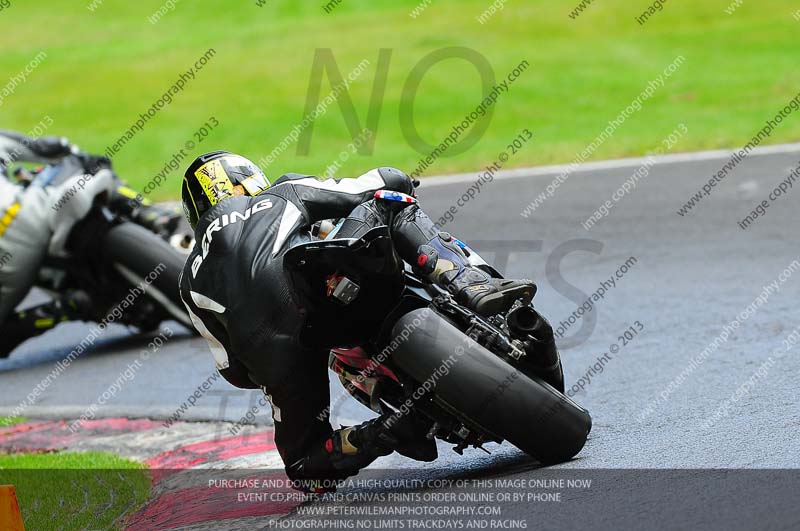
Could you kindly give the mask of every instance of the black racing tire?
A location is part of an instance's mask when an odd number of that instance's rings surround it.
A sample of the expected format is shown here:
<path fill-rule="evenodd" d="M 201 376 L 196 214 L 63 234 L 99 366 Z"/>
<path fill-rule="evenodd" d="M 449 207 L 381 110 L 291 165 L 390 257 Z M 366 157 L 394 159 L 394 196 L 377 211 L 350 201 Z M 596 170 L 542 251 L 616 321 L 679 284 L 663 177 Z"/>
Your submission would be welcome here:
<path fill-rule="evenodd" d="M 154 278 L 146 290 L 147 296 L 156 301 L 168 317 L 176 320 L 193 329 L 179 292 L 179 279 L 186 258 L 174 249 L 160 237 L 141 226 L 129 222 L 125 222 L 111 228 L 106 235 L 104 242 L 105 258 L 112 268 L 119 273 L 135 286 L 149 275 Z"/>
<path fill-rule="evenodd" d="M 449 407 L 497 437 L 508 441 L 521 450 L 545 464 L 567 461 L 579 453 L 586 441 L 593 422 L 588 412 L 541 379 L 526 375 L 469 338 L 451 323 L 431 309 L 417 309 L 401 317 L 394 325 L 393 337 L 408 336 L 392 354 L 392 364 L 432 393 Z"/>

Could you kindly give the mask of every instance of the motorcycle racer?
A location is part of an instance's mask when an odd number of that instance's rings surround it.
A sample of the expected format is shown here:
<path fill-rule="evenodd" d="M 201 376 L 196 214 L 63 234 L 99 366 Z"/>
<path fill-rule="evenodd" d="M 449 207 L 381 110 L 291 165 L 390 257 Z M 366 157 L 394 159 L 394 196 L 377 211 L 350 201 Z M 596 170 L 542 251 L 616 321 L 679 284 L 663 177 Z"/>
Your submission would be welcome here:
<path fill-rule="evenodd" d="M 111 164 L 108 159 L 87 154 L 63 137 L 49 137 L 33 138 L 11 131 L 0 131 L 0 264 L 0 358 L 6 357 L 20 344 L 53 328 L 63 321 L 87 320 L 91 304 L 86 293 L 73 291 L 24 311 L 12 312 L 26 295 L 34 282 L 55 231 L 67 219 L 74 219 L 101 190 L 107 193 L 110 208 L 156 233 L 171 235 L 179 221 L 179 216 L 149 203 L 133 200 L 138 195 L 110 172 Z M 86 174 L 52 185 L 40 174 L 33 174 L 19 166 L 15 173 L 17 184 L 10 179 L 9 170 L 14 163 L 25 162 L 54 165 L 71 155 L 78 157 Z"/>
<path fill-rule="evenodd" d="M 50 208 L 72 188 L 79 184 L 88 189 L 86 196 L 94 197 L 93 191 L 111 189 L 111 172 L 101 171 L 90 180 L 79 181 L 78 176 L 57 187 L 24 187 L 10 181 L 7 173 L 9 165 L 16 162 L 56 163 L 76 150 L 64 137 L 30 138 L 14 132 L 2 131 L 0 135 L 0 254 L 3 258 L 0 272 L 0 358 L 6 357 L 22 342 L 54 327 L 62 321 L 79 319 L 86 313 L 88 301 L 83 293 L 71 293 L 23 311 L 13 312 L 17 305 L 24 299 L 34 282 L 53 235 L 62 218 L 85 206 L 81 198 L 66 202 L 61 209 Z"/>
<path fill-rule="evenodd" d="M 326 366 L 327 352 L 304 345 L 299 336 L 308 315 L 298 300 L 283 270 L 283 255 L 293 246 L 310 241 L 312 224 L 320 220 L 346 218 L 335 237 L 356 239 L 375 226 L 391 224 L 396 248 L 400 257 L 450 292 L 457 301 L 485 316 L 507 310 L 516 299 L 529 303 L 537 289 L 531 281 L 503 279 L 455 237 L 439 231 L 413 198 L 415 182 L 399 169 L 376 168 L 355 179 L 319 180 L 311 176 L 291 173 L 271 182 L 255 163 L 223 150 L 199 156 L 187 169 L 182 188 L 182 201 L 187 220 L 195 230 L 196 246 L 187 259 L 181 279 L 181 296 L 199 333 L 205 337 L 220 373 L 237 388 L 262 389 L 272 405 L 276 444 L 292 480 L 313 480 L 305 485 L 313 489 L 314 481 L 346 478 L 381 456 L 396 452 L 419 460 L 432 461 L 437 455 L 435 442 L 425 437 L 430 426 L 410 414 L 399 422 L 387 423 L 383 416 L 356 426 L 333 430 L 328 419 L 329 390 Z M 385 201 L 386 194 L 400 197 L 403 203 Z"/>

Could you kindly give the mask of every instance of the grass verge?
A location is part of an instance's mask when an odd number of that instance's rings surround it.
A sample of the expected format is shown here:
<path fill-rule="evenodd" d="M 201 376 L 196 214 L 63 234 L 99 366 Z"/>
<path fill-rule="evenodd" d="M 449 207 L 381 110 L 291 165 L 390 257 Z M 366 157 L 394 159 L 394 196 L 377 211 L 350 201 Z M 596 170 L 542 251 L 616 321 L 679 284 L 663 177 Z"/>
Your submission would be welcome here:
<path fill-rule="evenodd" d="M 399 118 L 413 105 L 413 125 L 427 144 L 436 145 L 481 101 L 480 76 L 474 65 L 462 58 L 444 59 L 425 71 L 415 93 L 407 83 L 411 72 L 426 56 L 447 47 L 470 47 L 487 59 L 498 82 L 524 59 L 531 65 L 496 103 L 494 114 L 478 120 L 489 128 L 476 144 L 459 155 L 454 148 L 425 170 L 425 174 L 475 170 L 495 160 L 525 127 L 535 138 L 508 161 L 507 167 L 570 162 L 679 55 L 686 62 L 588 158 L 592 160 L 638 155 L 655 148 L 682 122 L 689 131 L 673 149 L 679 151 L 742 146 L 800 90 L 795 0 L 745 2 L 729 15 L 730 0 L 668 3 L 642 26 L 635 20 L 647 5 L 621 0 L 598 1 L 578 17 L 569 17 L 577 2 L 508 2 L 488 19 L 478 20 L 491 4 L 488 0 L 436 0 L 420 11 L 419 0 L 344 2 L 329 14 L 317 3 L 276 0 L 226 3 L 223 9 L 216 0 L 171 3 L 168 10 L 162 0 L 131 2 L 92 2 L 90 9 L 71 0 L 49 0 L 44 10 L 36 3 L 17 2 L 1 15 L 6 24 L 0 38 L 0 87 L 42 51 L 47 57 L 2 99 L 3 127 L 28 131 L 48 115 L 53 121 L 46 133 L 68 136 L 87 150 L 102 153 L 128 130 L 208 48 L 214 48 L 216 56 L 114 156 L 119 173 L 140 189 L 167 166 L 165 182 L 150 193 L 152 199 L 176 199 L 183 171 L 191 158 L 211 149 L 229 149 L 259 161 L 279 144 L 304 117 L 314 57 L 318 49 L 330 49 L 344 77 L 366 59 L 370 65 L 348 88 L 358 127 L 365 127 L 369 113 L 378 114 L 372 153 L 347 157 L 337 175 L 356 175 L 376 165 L 393 165 L 411 172 L 425 154 L 410 145 Z M 314 124 L 307 155 L 297 154 L 298 141 L 291 141 L 267 170 L 275 176 L 288 171 L 320 174 L 346 150 L 354 134 L 348 130 L 338 103 L 331 103 Z M 800 119 L 786 119 L 764 143 L 794 141 L 800 139 Z M 385 56 L 385 84 L 379 83 L 380 49 L 391 49 L 391 57 Z M 167 165 L 189 140 L 195 143 L 183 160 Z M 194 135 L 213 118 L 220 123 L 199 139 Z M 332 91 L 327 74 L 320 89 L 320 100 Z M 164 15 L 155 24 L 147 19 L 161 9 Z"/>
<path fill-rule="evenodd" d="M 143 465 L 106 453 L 0 454 L 0 484 L 11 484 L 15 487 L 26 529 L 51 531 L 93 529 L 117 529 L 121 527 L 122 517 L 129 514 L 147 500 L 150 483 L 150 479 Z"/>
<path fill-rule="evenodd" d="M 0 428 L 13 426 L 27 421 L 25 417 L 14 416 L 10 417 L 6 416 L 0 416 Z"/>

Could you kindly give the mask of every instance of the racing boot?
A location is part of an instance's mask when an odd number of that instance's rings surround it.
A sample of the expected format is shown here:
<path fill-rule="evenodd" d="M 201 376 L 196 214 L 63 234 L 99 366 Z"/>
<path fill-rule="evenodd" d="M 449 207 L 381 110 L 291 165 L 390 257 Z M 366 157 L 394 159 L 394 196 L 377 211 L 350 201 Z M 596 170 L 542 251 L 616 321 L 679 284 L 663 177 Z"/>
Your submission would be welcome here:
<path fill-rule="evenodd" d="M 448 290 L 455 298 L 457 302 L 483 316 L 491 316 L 508 311 L 516 300 L 520 300 L 525 305 L 529 304 L 536 292 L 536 286 L 532 281 L 495 278 L 478 266 L 470 264 L 469 258 L 473 252 L 464 243 L 445 232 L 441 232 L 426 244 L 419 247 L 416 264 L 416 269 L 427 278 Z"/>
<path fill-rule="evenodd" d="M 0 333 L 0 358 L 8 357 L 20 344 L 27 340 L 40 335 L 52 329 L 62 322 L 76 320 L 87 320 L 91 310 L 91 303 L 87 294 L 82 291 L 73 291 L 49 302 L 12 314 L 2 326 Z"/>

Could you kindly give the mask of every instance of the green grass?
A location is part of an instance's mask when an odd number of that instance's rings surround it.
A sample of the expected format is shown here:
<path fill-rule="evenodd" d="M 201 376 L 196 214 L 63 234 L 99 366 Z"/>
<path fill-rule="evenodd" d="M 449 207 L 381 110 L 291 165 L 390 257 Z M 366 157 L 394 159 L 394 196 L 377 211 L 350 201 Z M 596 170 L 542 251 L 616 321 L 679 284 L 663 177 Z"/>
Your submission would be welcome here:
<path fill-rule="evenodd" d="M 27 419 L 23 417 L 15 416 L 14 417 L 0 416 L 0 428 L 4 427 L 8 427 L 23 423 L 27 421 Z"/>
<path fill-rule="evenodd" d="M 746 1 L 732 16 L 724 13 L 731 0 L 668 3 L 642 27 L 634 20 L 650 2 L 613 0 L 596 1 L 574 21 L 567 16 L 577 2 L 510 1 L 482 26 L 476 19 L 491 3 L 487 0 L 435 0 L 415 20 L 408 15 L 418 0 L 345 0 L 328 15 L 318 2 L 270 0 L 261 9 L 252 1 L 219 3 L 211 0 L 182 0 L 155 26 L 146 21 L 164 0 L 104 1 L 93 14 L 85 8 L 89 1 L 49 0 L 34 3 L 12 2 L 12 7 L 0 13 L 0 71 L 11 77 L 42 49 L 49 57 L 2 105 L 3 127 L 27 131 L 45 115 L 53 117 L 50 132 L 67 135 L 89 150 L 101 152 L 118 137 L 210 46 L 218 54 L 175 101 L 156 116 L 116 157 L 118 172 L 139 188 L 149 181 L 211 115 L 222 124 L 190 154 L 218 148 L 240 152 L 256 160 L 269 153 L 303 116 L 314 50 L 330 47 L 344 76 L 365 58 L 372 63 L 350 90 L 358 117 L 364 125 L 381 48 L 393 49 L 372 155 L 350 157 L 339 173 L 352 176 L 377 165 L 395 165 L 411 172 L 422 155 L 408 144 L 400 128 L 401 94 L 410 70 L 428 53 L 447 46 L 473 47 L 488 59 L 499 80 L 523 59 L 532 65 L 500 100 L 484 137 L 464 154 L 440 159 L 426 173 L 474 170 L 492 161 L 522 128 L 529 127 L 536 136 L 507 166 L 535 165 L 570 161 L 678 55 L 687 61 L 649 101 L 591 156 L 595 159 L 638 155 L 656 147 L 682 121 L 690 131 L 674 149 L 689 150 L 742 145 L 800 89 L 800 69 L 796 68 L 800 23 L 791 18 L 797 3 L 790 0 Z M 422 80 L 415 102 L 415 122 L 423 139 L 436 144 L 481 99 L 477 71 L 464 60 L 450 59 L 435 66 Z M 337 104 L 316 122 L 308 156 L 298 156 L 293 143 L 267 171 L 274 174 L 292 171 L 321 174 L 351 140 Z M 800 138 L 800 120 L 785 120 L 768 142 L 794 141 Z M 175 199 L 185 161 L 152 196 Z M 331 89 L 325 77 L 322 96 Z"/>
<path fill-rule="evenodd" d="M 45 454 L 0 454 L 0 484 L 15 486 L 25 526 L 30 530 L 53 530 L 112 529 L 121 528 L 119 518 L 137 508 L 147 499 L 150 482 L 147 472 L 142 465 L 107 453 L 49 453 Z"/>

